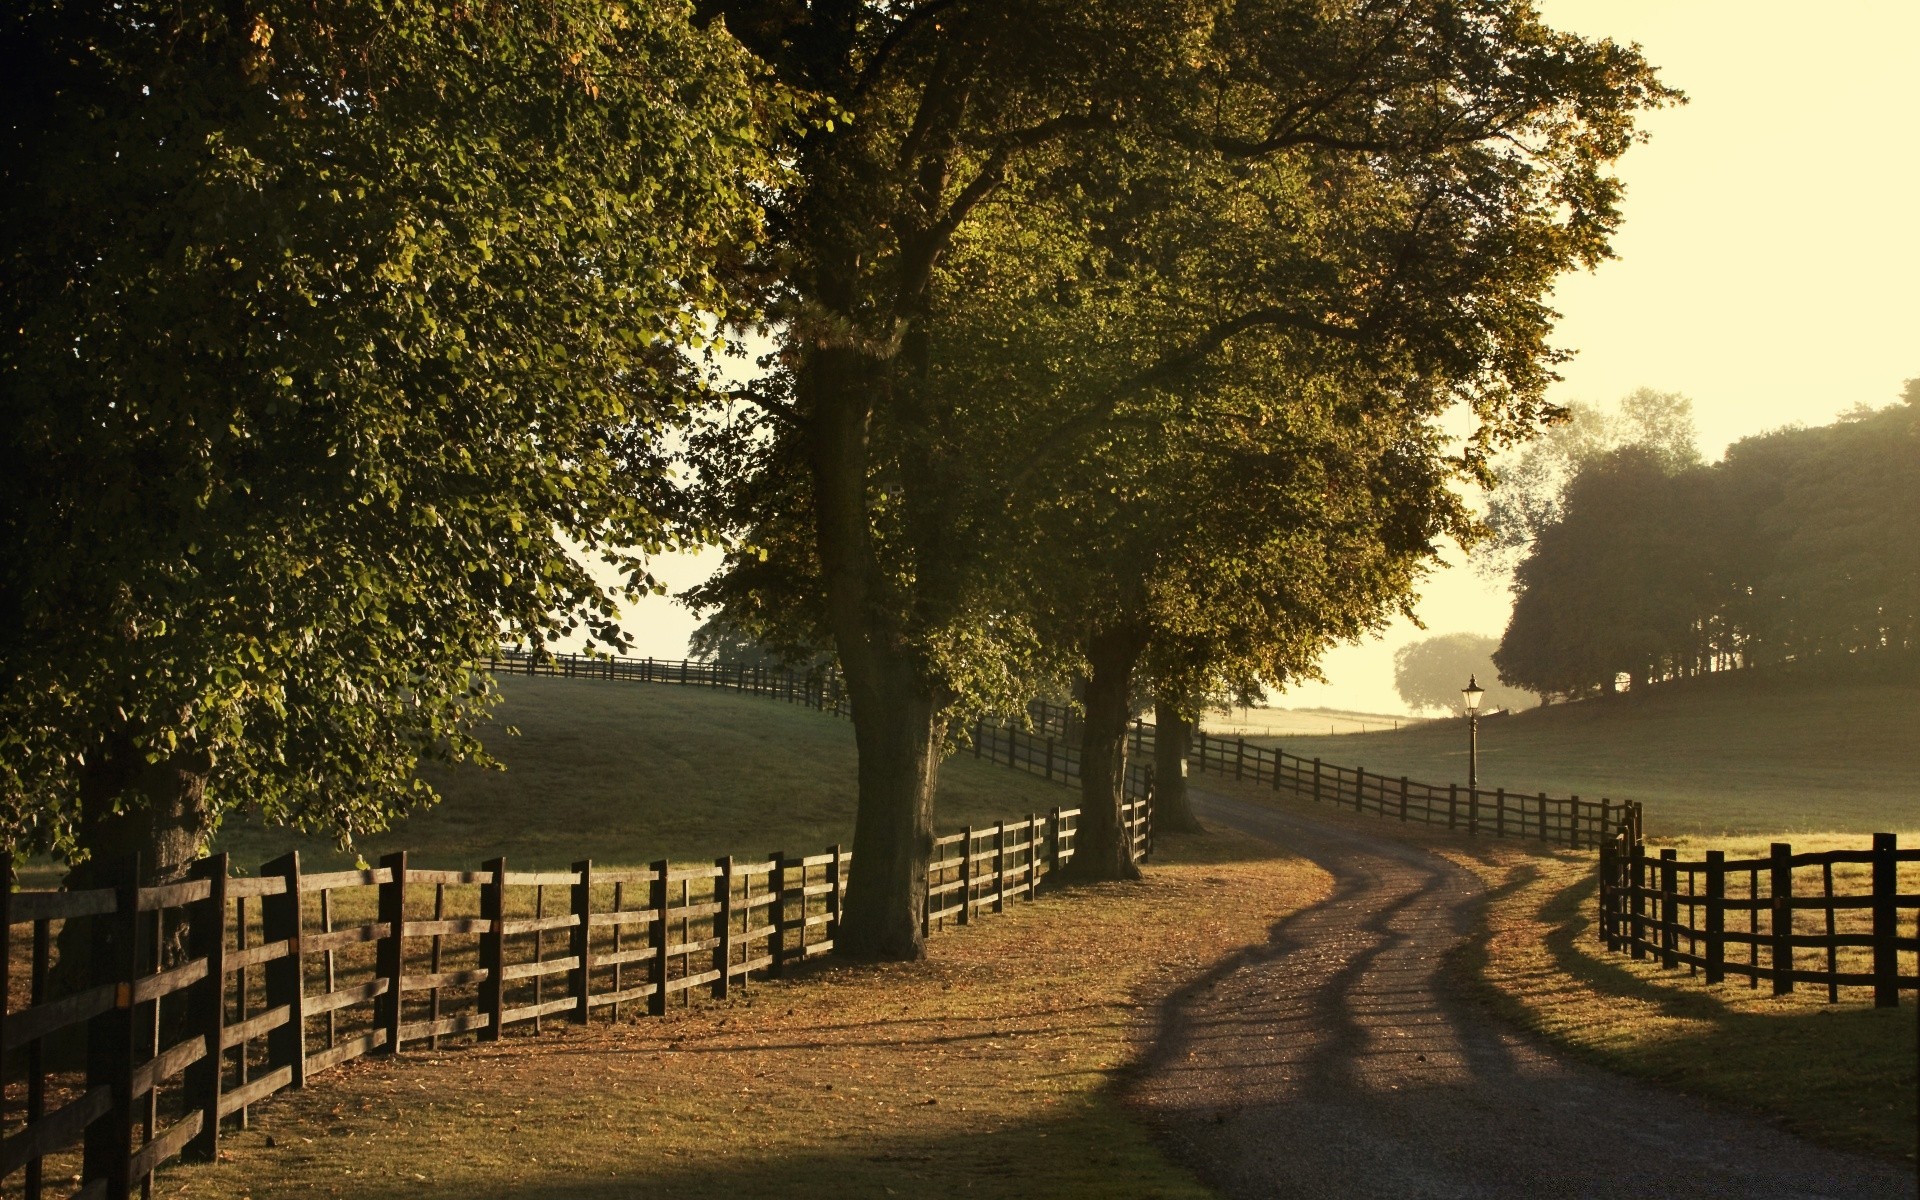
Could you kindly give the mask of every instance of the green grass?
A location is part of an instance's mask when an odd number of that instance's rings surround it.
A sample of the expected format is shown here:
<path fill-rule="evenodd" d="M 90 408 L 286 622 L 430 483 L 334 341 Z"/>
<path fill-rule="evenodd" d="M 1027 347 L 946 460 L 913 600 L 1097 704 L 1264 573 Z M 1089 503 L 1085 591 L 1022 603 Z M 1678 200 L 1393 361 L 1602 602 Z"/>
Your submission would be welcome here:
<path fill-rule="evenodd" d="M 1822 831 L 1865 832 L 1910 826 L 1920 809 L 1920 685 L 1775 681 L 1757 679 L 1650 688 L 1642 694 L 1542 708 L 1480 721 L 1480 785 L 1522 792 L 1638 800 L 1645 803 L 1648 831 L 1660 834 Z M 1457 718 L 1395 731 L 1338 736 L 1253 739 L 1298 755 L 1434 783 L 1465 782 L 1467 771 L 1467 730 Z"/>
<path fill-rule="evenodd" d="M 1592 922 L 1595 889 L 1592 855 L 1484 843 L 1448 852 L 1487 880 L 1489 900 L 1480 931 L 1451 964 L 1471 985 L 1482 989 L 1506 1017 L 1605 1067 L 1765 1116 L 1810 1140 L 1912 1162 L 1920 1093 L 1916 1078 L 1916 1031 L 1911 994 L 1899 1008 L 1873 1008 L 1864 989 L 1843 989 L 1843 1003 L 1827 1004 L 1825 988 L 1802 983 L 1792 995 L 1777 997 L 1740 979 L 1710 986 L 1699 976 L 1606 951 Z"/>
<path fill-rule="evenodd" d="M 510 677 L 499 680 L 505 698 L 483 738 L 507 770 L 429 769 L 427 776 L 445 800 L 407 818 L 389 832 L 359 839 L 358 850 L 370 860 L 390 850 L 407 849 L 420 867 L 471 867 L 502 853 L 516 869 L 556 868 L 585 857 L 607 866 L 641 865 L 659 858 L 710 859 L 720 854 L 817 853 L 832 842 L 851 844 L 856 791 L 855 750 L 850 722 L 779 701 L 698 688 L 601 681 Z M 1062 786 L 961 754 L 943 764 L 935 821 L 943 831 L 1075 803 L 1075 793 Z M 296 846 L 319 870 L 353 863 L 329 842 L 241 821 L 229 824 L 216 845 L 248 870 Z"/>

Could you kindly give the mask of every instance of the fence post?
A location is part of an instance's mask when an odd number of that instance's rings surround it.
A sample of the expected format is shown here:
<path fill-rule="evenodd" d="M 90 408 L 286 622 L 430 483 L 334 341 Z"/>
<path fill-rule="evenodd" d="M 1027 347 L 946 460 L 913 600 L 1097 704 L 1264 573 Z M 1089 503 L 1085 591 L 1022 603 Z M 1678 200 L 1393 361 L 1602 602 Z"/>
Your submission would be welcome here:
<path fill-rule="evenodd" d="M 1047 873 L 1051 876 L 1056 874 L 1060 869 L 1061 827 L 1061 809 L 1056 806 L 1050 809 L 1048 821 L 1048 852 Z"/>
<path fill-rule="evenodd" d="M 289 1088 L 303 1088 L 306 1070 L 303 954 L 302 950 L 301 871 L 298 851 L 291 851 L 261 868 L 261 874 L 284 877 L 286 892 L 261 898 L 262 944 L 286 940 L 287 954 L 266 964 L 263 972 L 267 1010 L 287 1006 L 288 1020 L 268 1033 L 267 1040 L 269 1069 L 282 1065 L 290 1067 Z"/>
<path fill-rule="evenodd" d="M 383 856 L 380 867 L 391 872 L 390 882 L 378 886 L 378 920 L 388 926 L 388 935 L 379 941 L 376 955 L 378 977 L 387 981 L 387 991 L 376 1000 L 375 1027 L 387 1031 L 386 1054 L 397 1054 L 400 1048 L 400 1032 L 403 1003 L 402 985 L 404 968 L 405 882 L 408 852 L 400 851 Z"/>
<path fill-rule="evenodd" d="M 1322 800 L 1322 763 L 1320 758 L 1316 757 L 1313 761 L 1313 770 L 1312 777 L 1313 781 L 1312 798 L 1317 803 Z"/>
<path fill-rule="evenodd" d="M 1708 850 L 1706 854 L 1706 950 L 1705 983 L 1719 984 L 1724 979 L 1725 852 L 1720 850 Z"/>
<path fill-rule="evenodd" d="M 777 978 L 783 976 L 785 963 L 786 921 L 786 857 L 783 851 L 773 851 L 769 856 L 772 866 L 769 876 L 771 886 L 770 923 L 770 976 Z"/>
<path fill-rule="evenodd" d="M 1538 794 L 1538 818 L 1540 830 L 1539 835 L 1542 842 L 1550 840 L 1548 825 L 1548 797 L 1544 791 Z"/>
<path fill-rule="evenodd" d="M 1792 933 L 1792 883 L 1791 848 L 1789 843 L 1770 843 L 1771 953 L 1773 976 L 1773 995 L 1788 994 L 1794 990 Z"/>
<path fill-rule="evenodd" d="M 973 846 L 974 838 L 972 825 L 967 825 L 963 831 L 962 854 L 961 866 L 962 902 L 959 920 L 962 925 L 971 924 L 973 893 Z"/>
<path fill-rule="evenodd" d="M 1617 841 L 1610 839 L 1600 843 L 1598 864 L 1599 878 L 1598 914 L 1605 946 L 1609 952 L 1616 952 L 1620 949 L 1616 915 L 1618 906 L 1617 871 Z"/>
<path fill-rule="evenodd" d="M 1244 736 L 1239 736 L 1236 741 L 1235 776 L 1235 780 L 1243 779 L 1246 744 Z"/>
<path fill-rule="evenodd" d="M 724 999 L 728 997 L 732 961 L 733 873 L 733 859 L 731 855 L 715 858 L 715 866 L 719 872 L 714 881 L 714 902 L 719 906 L 714 918 L 714 968 L 720 973 L 711 988 L 714 999 Z"/>
<path fill-rule="evenodd" d="M 82 1176 L 84 1182 L 104 1181 L 107 1200 L 128 1200 L 131 1189 L 131 1143 L 134 1120 L 132 1077 L 136 1019 L 131 987 L 137 972 L 139 855 L 133 855 L 121 864 L 116 874 L 114 911 L 89 917 L 91 975 L 93 984 L 114 989 L 115 1006 L 89 1019 L 86 1036 L 86 1089 L 108 1088 L 108 1110 L 84 1129 Z"/>
<path fill-rule="evenodd" d="M 1665 848 L 1660 851 L 1660 879 L 1661 901 L 1660 920 L 1662 925 L 1660 942 L 1661 954 L 1661 966 L 1665 969 L 1674 969 L 1678 965 L 1676 955 L 1678 936 L 1677 867 L 1677 849 Z"/>
<path fill-rule="evenodd" d="M 207 976 L 194 987 L 188 1002 L 193 1026 L 205 1041 L 205 1055 L 188 1068 L 183 1080 L 188 1110 L 198 1109 L 202 1115 L 201 1128 L 183 1150 L 187 1159 L 214 1162 L 218 1149 L 223 1055 L 221 1046 L 225 1023 L 225 1004 L 228 856 L 224 852 L 204 858 L 194 865 L 194 877 L 209 881 L 209 897 L 197 905 L 190 926 L 190 955 L 207 960 Z"/>
<path fill-rule="evenodd" d="M 575 1007 L 574 1022 L 585 1025 L 589 1020 L 592 961 L 591 946 L 592 890 L 592 870 L 590 858 L 572 863 L 571 870 L 579 876 L 573 890 L 572 911 L 576 923 L 572 930 L 570 952 L 578 961 L 571 978 Z"/>
<path fill-rule="evenodd" d="M 1872 847 L 1872 929 L 1874 989 L 1875 1007 L 1898 1007 L 1897 938 L 1897 835 L 1893 833 L 1874 833 Z"/>
<path fill-rule="evenodd" d="M 1631 889 L 1629 931 L 1629 945 L 1632 958 L 1639 960 L 1647 957 L 1645 921 L 1647 874 L 1647 863 L 1644 844 L 1636 839 L 1629 842 L 1629 885 Z"/>
<path fill-rule="evenodd" d="M 1363 812 L 1365 773 L 1363 767 L 1355 767 L 1355 784 L 1356 788 L 1355 803 L 1355 810 L 1357 814 Z"/>
<path fill-rule="evenodd" d="M 1005 821 L 996 821 L 995 830 L 994 874 L 995 890 L 993 910 L 996 914 L 1004 911 L 1005 887 Z"/>
<path fill-rule="evenodd" d="M 1408 790 L 1409 784 L 1408 777 L 1403 775 L 1399 782 L 1399 820 L 1404 824 L 1408 818 Z"/>
<path fill-rule="evenodd" d="M 1448 829 L 1451 833 L 1457 829 L 1458 807 L 1457 784 L 1450 783 L 1448 787 Z"/>
<path fill-rule="evenodd" d="M 826 929 L 829 938 L 837 947 L 842 911 L 842 893 L 845 878 L 843 849 L 841 844 L 835 843 L 828 850 L 831 857 L 827 865 L 827 881 L 830 886 L 827 895 L 827 920 Z"/>
<path fill-rule="evenodd" d="M 666 1009 L 668 973 L 667 945 L 669 918 L 669 860 L 662 859 L 651 864 L 653 877 L 649 882 L 649 906 L 652 916 L 649 926 L 649 943 L 653 954 L 648 968 L 653 990 L 648 999 L 648 1010 L 651 1015 L 664 1015 Z"/>
<path fill-rule="evenodd" d="M 1039 826 L 1035 814 L 1028 812 L 1026 822 L 1026 899 L 1031 902 L 1035 899 L 1039 870 Z"/>
<path fill-rule="evenodd" d="M 501 1036 L 501 1020 L 504 1010 L 504 932 L 506 859 L 501 857 L 482 863 L 482 871 L 490 877 L 480 885 L 480 918 L 487 923 L 479 938 L 479 966 L 485 973 L 478 985 L 478 1011 L 486 1019 L 478 1034 L 481 1041 L 495 1041 Z"/>
<path fill-rule="evenodd" d="M 1501 837 L 1506 836 L 1505 823 L 1505 798 L 1504 787 L 1496 788 L 1496 836 Z"/>

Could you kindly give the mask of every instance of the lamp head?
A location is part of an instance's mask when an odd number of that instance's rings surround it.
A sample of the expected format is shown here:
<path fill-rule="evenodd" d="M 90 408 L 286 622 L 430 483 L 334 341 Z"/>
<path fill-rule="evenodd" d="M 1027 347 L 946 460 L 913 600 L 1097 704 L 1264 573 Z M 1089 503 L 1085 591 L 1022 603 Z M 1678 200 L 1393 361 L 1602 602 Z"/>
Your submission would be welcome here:
<path fill-rule="evenodd" d="M 1470 715 L 1476 714 L 1484 691 L 1477 683 L 1477 676 L 1470 675 L 1470 682 L 1462 692 L 1466 713 Z"/>

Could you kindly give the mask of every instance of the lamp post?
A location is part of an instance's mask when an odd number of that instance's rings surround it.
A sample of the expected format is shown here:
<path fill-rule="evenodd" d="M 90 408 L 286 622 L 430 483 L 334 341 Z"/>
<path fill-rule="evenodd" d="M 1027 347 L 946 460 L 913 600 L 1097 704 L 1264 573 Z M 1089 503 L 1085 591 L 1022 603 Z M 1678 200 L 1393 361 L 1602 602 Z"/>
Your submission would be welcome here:
<path fill-rule="evenodd" d="M 1477 676 L 1470 674 L 1470 682 L 1462 692 L 1465 710 L 1469 720 L 1469 784 L 1470 792 L 1477 790 L 1477 712 L 1484 690 L 1477 685 Z"/>

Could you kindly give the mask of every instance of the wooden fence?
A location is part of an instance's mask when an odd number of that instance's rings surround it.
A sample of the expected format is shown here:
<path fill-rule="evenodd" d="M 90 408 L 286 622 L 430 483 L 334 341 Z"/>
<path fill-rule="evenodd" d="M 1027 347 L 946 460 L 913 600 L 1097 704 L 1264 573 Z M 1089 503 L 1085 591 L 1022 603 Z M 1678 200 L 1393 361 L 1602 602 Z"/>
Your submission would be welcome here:
<path fill-rule="evenodd" d="M 153 1169 L 174 1157 L 212 1158 L 223 1121 L 244 1121 L 249 1105 L 351 1060 L 466 1035 L 495 1040 L 508 1028 L 664 1009 L 701 991 L 716 998 L 833 948 L 851 855 L 836 845 L 817 855 L 606 869 L 582 860 L 566 871 L 512 871 L 498 858 L 473 871 L 415 868 L 405 852 L 387 855 L 376 869 L 305 873 L 296 853 L 265 865 L 257 877 L 233 877 L 225 854 L 201 860 L 186 883 L 139 888 L 137 864 L 125 864 L 119 886 L 91 891 L 0 891 L 0 1042 L 10 1085 L 0 1117 L 0 1180 L 37 1200 L 59 1179 L 61 1195 L 110 1200 L 150 1191 Z M 923 921 L 929 933 L 1034 894 L 1072 856 L 1079 809 L 1057 809 L 936 840 Z M 1147 800 L 1136 800 L 1125 813 L 1139 847 L 1151 844 Z M 84 979 L 59 971 L 58 950 L 85 946 Z"/>
<path fill-rule="evenodd" d="M 1829 1003 L 1839 1001 L 1841 988 L 1871 988 L 1876 1006 L 1897 1006 L 1900 989 L 1920 990 L 1920 849 L 1899 849 L 1894 833 L 1873 834 L 1871 848 L 1794 853 L 1790 843 L 1772 843 L 1765 857 L 1729 858 L 1723 850 L 1708 850 L 1700 859 L 1681 859 L 1672 847 L 1650 856 L 1636 829 L 1627 825 L 1600 847 L 1599 929 L 1608 949 L 1705 976 L 1707 984 L 1720 984 L 1727 975 L 1744 976 L 1752 989 L 1769 979 L 1775 995 L 1791 993 L 1799 982 L 1825 987 Z"/>
<path fill-rule="evenodd" d="M 1226 739 L 1196 729 L 1188 761 L 1199 770 L 1267 786 L 1275 791 L 1393 820 L 1439 826 L 1462 833 L 1531 840 L 1577 848 L 1599 847 L 1635 806 L 1631 801 L 1593 800 L 1430 783 L 1300 757 L 1238 737 Z M 838 676 L 829 671 L 801 673 L 686 660 L 622 659 L 563 654 L 538 657 L 504 650 L 488 659 L 487 668 L 500 673 L 607 679 L 706 686 L 774 697 L 843 715 L 851 710 Z M 973 753 L 1048 778 L 1068 782 L 1079 779 L 1080 715 L 1065 705 L 1037 701 L 1028 709 L 1028 727 L 978 720 L 972 731 Z M 1138 720 L 1132 726 L 1127 796 L 1138 799 L 1147 793 L 1149 775 L 1141 764 L 1153 742 L 1154 725 Z"/>

